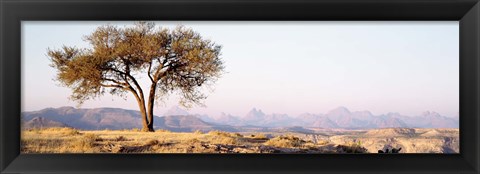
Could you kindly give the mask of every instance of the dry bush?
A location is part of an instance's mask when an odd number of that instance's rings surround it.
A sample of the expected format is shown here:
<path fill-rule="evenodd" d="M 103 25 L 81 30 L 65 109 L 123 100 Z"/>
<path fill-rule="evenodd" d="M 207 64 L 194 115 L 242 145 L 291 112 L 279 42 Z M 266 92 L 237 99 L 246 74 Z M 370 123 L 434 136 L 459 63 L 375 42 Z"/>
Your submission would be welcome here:
<path fill-rule="evenodd" d="M 211 131 L 207 134 L 211 135 L 208 137 L 208 141 L 212 144 L 225 144 L 234 145 L 239 144 L 243 141 L 240 141 L 242 136 L 240 134 L 236 133 L 230 133 L 221 131 L 213 130 L 215 131 Z"/>
<path fill-rule="evenodd" d="M 361 141 L 355 141 L 342 145 L 337 145 L 336 148 L 337 152 L 340 153 L 367 153 L 368 151 L 367 149 L 363 147 Z"/>
<path fill-rule="evenodd" d="M 233 133 L 221 131 L 215 130 L 208 132 L 209 135 L 221 136 L 228 137 L 242 138 L 244 136 L 238 133 Z"/>
<path fill-rule="evenodd" d="M 264 134 L 253 134 L 252 137 L 252 139 L 259 140 L 268 140 L 268 137 Z"/>
<path fill-rule="evenodd" d="M 196 138 L 195 138 L 188 140 L 184 143 L 189 144 L 201 143 L 201 141 Z"/>
<path fill-rule="evenodd" d="M 83 135 L 83 138 L 78 138 L 76 139 L 77 141 L 72 142 L 72 145 L 80 150 L 84 152 L 87 151 L 88 151 L 94 147 L 96 141 L 100 141 L 101 139 L 98 135 L 92 134 L 87 134 Z"/>
<path fill-rule="evenodd" d="M 368 151 L 367 149 L 363 147 L 356 144 L 352 145 L 337 145 L 336 147 L 337 153 L 367 153 Z"/>
<path fill-rule="evenodd" d="M 28 131 L 33 132 L 39 134 L 59 134 L 67 136 L 77 135 L 80 134 L 79 131 L 73 128 L 65 127 L 53 127 L 49 128 L 35 128 Z"/>
<path fill-rule="evenodd" d="M 229 137 L 230 135 L 230 133 L 216 130 L 213 130 L 207 133 L 211 135 L 222 136 Z"/>
<path fill-rule="evenodd" d="M 243 135 L 239 133 L 230 133 L 232 137 L 244 138 L 243 137 Z"/>
<path fill-rule="evenodd" d="M 319 145 L 325 145 L 329 144 L 329 141 L 327 140 L 319 140 L 319 142 L 318 140 L 316 144 Z"/>
<path fill-rule="evenodd" d="M 114 141 L 128 141 L 130 140 L 123 136 L 118 136 L 116 137 L 115 137 Z"/>
<path fill-rule="evenodd" d="M 37 128 L 31 128 L 33 129 L 28 129 L 28 132 L 32 132 L 36 134 L 41 134 L 41 130 Z"/>
<path fill-rule="evenodd" d="M 21 151 L 25 153 L 55 153 L 64 152 L 62 151 L 58 151 L 58 147 L 64 146 L 65 144 L 64 140 L 60 139 L 29 139 L 27 140 L 21 140 Z"/>
<path fill-rule="evenodd" d="M 196 130 L 195 132 L 192 133 L 199 135 L 197 134 L 202 134 L 204 133 L 200 130 Z"/>
<path fill-rule="evenodd" d="M 98 135 L 90 133 L 85 133 L 83 137 L 89 141 L 102 141 L 103 139 L 98 136 Z"/>
<path fill-rule="evenodd" d="M 153 139 L 152 140 L 148 140 L 145 144 L 145 146 L 152 146 L 160 144 L 160 141 Z"/>
<path fill-rule="evenodd" d="M 256 134 L 255 137 L 256 138 L 264 139 L 268 137 L 264 134 Z"/>
<path fill-rule="evenodd" d="M 96 141 L 101 141 L 102 139 L 97 135 L 89 133 L 87 133 L 80 137 L 76 138 L 71 141 L 69 141 L 63 145 L 59 147 L 56 148 L 58 148 L 60 152 L 65 152 L 70 153 L 68 152 L 81 153 L 92 153 L 97 151 L 95 149 Z"/>
<path fill-rule="evenodd" d="M 294 136 L 289 135 L 287 136 L 278 136 L 271 139 L 270 139 L 264 143 L 265 145 L 278 147 L 287 148 L 301 147 L 305 142 L 305 141 L 299 138 Z"/>
<path fill-rule="evenodd" d="M 210 143 L 215 144 L 219 144 L 232 145 L 236 145 L 240 143 L 238 142 L 236 138 L 228 137 L 217 136 L 215 137 L 211 139 L 210 138 Z"/>

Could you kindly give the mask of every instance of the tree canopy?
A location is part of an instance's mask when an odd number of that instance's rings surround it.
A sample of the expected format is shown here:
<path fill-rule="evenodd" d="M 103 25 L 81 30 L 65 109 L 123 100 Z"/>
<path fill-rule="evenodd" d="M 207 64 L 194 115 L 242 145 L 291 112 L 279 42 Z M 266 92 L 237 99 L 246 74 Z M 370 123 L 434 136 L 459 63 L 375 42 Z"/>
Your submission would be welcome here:
<path fill-rule="evenodd" d="M 163 98 L 174 92 L 178 93 L 181 99 L 179 103 L 187 107 L 191 104 L 201 104 L 201 100 L 207 97 L 200 89 L 203 85 L 216 81 L 221 75 L 224 69 L 223 62 L 220 57 L 222 47 L 207 39 L 202 38 L 200 34 L 186 27 L 179 26 L 171 30 L 164 28 L 157 27 L 151 22 L 138 22 L 132 27 L 120 27 L 109 25 L 99 27 L 92 33 L 83 38 L 92 46 L 88 49 L 65 46 L 61 49 L 48 49 L 48 55 L 51 60 L 51 66 L 57 70 L 57 81 L 73 90 L 70 98 L 80 104 L 87 100 L 101 96 L 107 92 L 113 95 L 125 96 L 128 92 L 134 95 L 144 118 L 144 130 L 153 131 L 153 105 L 156 99 Z M 138 76 L 147 76 L 150 82 L 150 87 L 146 97 L 138 80 Z"/>

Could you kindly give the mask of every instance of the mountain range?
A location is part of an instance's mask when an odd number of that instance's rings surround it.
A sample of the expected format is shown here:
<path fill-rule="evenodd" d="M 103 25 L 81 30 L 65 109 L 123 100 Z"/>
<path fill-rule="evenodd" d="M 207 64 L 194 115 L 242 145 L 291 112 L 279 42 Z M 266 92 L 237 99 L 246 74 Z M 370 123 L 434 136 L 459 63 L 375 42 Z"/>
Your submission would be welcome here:
<path fill-rule="evenodd" d="M 309 128 L 340 129 L 364 129 L 387 128 L 458 128 L 459 124 L 458 119 L 443 116 L 435 112 L 428 111 L 416 116 L 407 116 L 396 113 L 390 113 L 379 115 L 374 115 L 368 111 L 358 111 L 352 112 L 344 107 L 339 107 L 324 114 L 315 114 L 307 113 L 294 117 L 284 114 L 266 114 L 260 109 L 253 108 L 243 117 L 235 116 L 226 113 L 222 113 L 216 117 L 212 117 L 208 115 L 190 114 L 186 111 L 178 107 L 173 107 L 163 114 L 164 116 L 155 116 L 154 123 L 154 129 L 165 129 L 180 132 L 219 130 L 234 132 L 239 131 L 262 131 L 275 130 L 279 128 L 283 128 L 309 131 Z M 51 127 L 71 127 L 88 130 L 105 129 L 124 129 L 141 128 L 141 117 L 138 111 L 114 108 L 77 109 L 73 107 L 61 107 L 59 108 L 48 108 L 38 111 L 22 112 L 22 124 L 24 128 Z"/>
<path fill-rule="evenodd" d="M 386 128 L 441 128 L 459 128 L 459 123 L 458 119 L 443 116 L 435 112 L 427 111 L 417 116 L 407 116 L 396 113 L 390 113 L 379 115 L 374 115 L 368 111 L 356 111 L 352 112 L 344 107 L 339 107 L 324 114 L 317 114 L 305 113 L 295 117 L 290 116 L 286 114 L 265 114 L 262 110 L 254 108 L 243 117 L 235 116 L 223 113 L 213 119 L 213 117 L 205 118 L 207 116 L 196 116 L 199 118 L 212 123 L 240 126 L 246 126 L 275 127 L 294 127 L 296 126 L 314 128 L 347 129 L 363 129 Z"/>
<path fill-rule="evenodd" d="M 22 113 L 22 124 L 23 128 L 57 127 L 71 127 L 84 130 L 121 129 L 126 129 L 141 128 L 142 120 L 141 115 L 139 111 L 114 108 L 77 109 L 72 107 L 61 107 L 59 108 L 47 108 L 42 110 Z M 230 126 L 217 125 L 212 123 L 208 123 L 192 115 L 178 115 L 174 116 L 167 116 L 161 117 L 155 116 L 154 121 L 154 129 L 164 129 L 179 132 L 189 132 L 197 130 L 207 131 L 214 130 L 234 131 Z"/>

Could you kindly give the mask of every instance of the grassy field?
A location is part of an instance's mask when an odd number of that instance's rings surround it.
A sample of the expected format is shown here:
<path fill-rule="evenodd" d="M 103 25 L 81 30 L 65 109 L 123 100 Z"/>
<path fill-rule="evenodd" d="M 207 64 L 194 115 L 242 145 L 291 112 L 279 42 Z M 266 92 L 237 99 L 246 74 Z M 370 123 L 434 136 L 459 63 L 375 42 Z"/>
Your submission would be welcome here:
<path fill-rule="evenodd" d="M 326 142 L 318 142 L 306 141 L 292 135 L 278 135 L 273 137 L 269 137 L 260 133 L 246 133 L 242 134 L 217 131 L 203 132 L 198 131 L 190 133 L 182 133 L 159 130 L 155 132 L 141 132 L 138 130 L 114 130 L 84 131 L 67 128 L 47 128 L 45 129 L 37 129 L 23 130 L 21 140 L 21 149 L 22 153 L 365 153 L 366 149 L 355 144 L 339 145 L 330 144 Z"/>

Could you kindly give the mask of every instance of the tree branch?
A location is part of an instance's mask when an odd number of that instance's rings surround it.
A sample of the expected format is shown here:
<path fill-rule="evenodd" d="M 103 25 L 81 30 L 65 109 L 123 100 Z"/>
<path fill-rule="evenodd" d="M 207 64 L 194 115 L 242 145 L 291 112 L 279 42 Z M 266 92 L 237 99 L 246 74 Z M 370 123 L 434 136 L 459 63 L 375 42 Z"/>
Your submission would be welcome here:
<path fill-rule="evenodd" d="M 150 61 L 149 63 L 148 72 L 147 71 L 148 76 L 152 83 L 156 83 L 155 82 L 150 73 L 151 73 L 152 62 L 154 61 Z"/>
<path fill-rule="evenodd" d="M 118 88 L 125 89 L 125 87 L 123 86 L 118 85 L 106 84 L 100 84 L 100 86 L 105 87 L 109 87 Z"/>
<path fill-rule="evenodd" d="M 123 83 L 116 80 L 107 78 L 103 78 L 102 80 L 109 81 L 119 85 L 129 85 L 127 83 Z"/>

